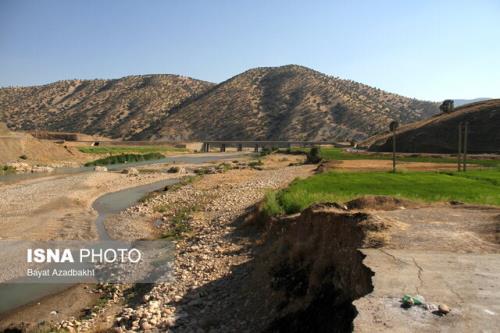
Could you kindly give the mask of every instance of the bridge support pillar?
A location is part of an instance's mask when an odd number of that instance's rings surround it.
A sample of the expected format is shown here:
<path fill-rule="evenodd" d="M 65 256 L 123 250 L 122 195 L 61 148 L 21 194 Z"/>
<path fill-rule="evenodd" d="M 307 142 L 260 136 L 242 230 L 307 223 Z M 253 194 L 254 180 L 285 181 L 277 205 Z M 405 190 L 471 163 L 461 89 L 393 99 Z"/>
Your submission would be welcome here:
<path fill-rule="evenodd" d="M 259 151 L 259 145 L 257 144 L 255 144 L 254 151 L 257 152 Z"/>
<path fill-rule="evenodd" d="M 221 144 L 220 151 L 221 152 L 225 152 L 226 150 L 226 144 Z"/>
<path fill-rule="evenodd" d="M 204 143 L 202 149 L 203 152 L 209 152 L 210 148 L 210 144 L 208 143 Z"/>
<path fill-rule="evenodd" d="M 242 151 L 243 149 L 243 145 L 242 144 L 238 144 L 237 149 L 237 151 Z"/>

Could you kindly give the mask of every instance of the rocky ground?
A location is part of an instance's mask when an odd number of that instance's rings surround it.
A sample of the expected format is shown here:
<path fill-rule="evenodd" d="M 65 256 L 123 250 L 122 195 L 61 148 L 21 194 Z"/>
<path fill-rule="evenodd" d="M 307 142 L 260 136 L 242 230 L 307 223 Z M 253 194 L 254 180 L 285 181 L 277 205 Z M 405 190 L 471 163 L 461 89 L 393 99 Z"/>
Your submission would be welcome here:
<path fill-rule="evenodd" d="M 129 209 L 125 214 L 133 218 L 146 214 L 152 218 L 165 220 L 167 224 L 172 217 L 171 212 L 158 213 L 160 207 L 176 207 L 177 213 L 185 207 L 189 212 L 187 237 L 179 240 L 176 245 L 177 253 L 175 264 L 175 282 L 155 285 L 149 292 L 144 295 L 142 304 L 133 308 L 126 308 L 117 316 L 115 326 L 121 331 L 131 330 L 168 329 L 181 332 L 192 332 L 203 331 L 213 326 L 216 332 L 233 331 L 245 331 L 250 329 L 231 312 L 226 318 L 213 318 L 212 322 L 206 320 L 200 321 L 199 312 L 209 312 L 211 307 L 217 307 L 221 302 L 230 303 L 233 296 L 230 291 L 223 288 L 214 288 L 210 294 L 195 294 L 193 290 L 230 277 L 232 268 L 248 261 L 252 256 L 252 237 L 237 237 L 236 229 L 243 218 L 255 204 L 262 200 L 266 191 L 282 187 L 297 177 L 303 177 L 311 172 L 312 166 L 289 167 L 285 170 L 233 170 L 222 174 L 206 175 L 203 179 L 174 191 L 159 195 L 140 206 Z M 196 202 L 196 207 L 191 206 Z"/>

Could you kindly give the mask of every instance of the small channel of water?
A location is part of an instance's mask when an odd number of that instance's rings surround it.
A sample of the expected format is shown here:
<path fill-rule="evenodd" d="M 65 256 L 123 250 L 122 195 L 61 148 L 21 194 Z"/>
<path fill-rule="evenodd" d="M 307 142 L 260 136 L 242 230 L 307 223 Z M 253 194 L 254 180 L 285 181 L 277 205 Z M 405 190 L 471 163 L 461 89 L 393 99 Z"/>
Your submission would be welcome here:
<path fill-rule="evenodd" d="M 105 194 L 95 200 L 92 206 L 97 212 L 98 216 L 95 222 L 98 234 L 99 240 L 109 240 L 110 238 L 105 228 L 104 223 L 105 218 L 111 214 L 116 214 L 132 206 L 145 195 L 151 192 L 164 188 L 165 186 L 175 184 L 181 180 L 177 179 L 169 179 L 129 188 L 119 191 Z M 72 285 L 20 283 L 0 283 L 0 314 L 13 310 L 19 307 L 36 301 L 42 298 L 61 291 Z M 117 170 L 126 167 L 155 164 L 160 163 L 184 163 L 199 164 L 217 160 L 234 158 L 243 155 L 240 153 L 236 154 L 222 154 L 205 156 L 201 155 L 180 156 L 170 157 L 161 160 L 151 161 L 147 161 L 136 163 L 122 164 L 107 166 L 111 170 Z M 0 181 L 17 181 L 23 179 L 34 178 L 48 175 L 28 174 L 18 174 L 16 175 L 9 175 L 0 177 Z M 61 170 L 57 170 L 54 174 L 74 174 L 93 170 L 93 167 L 84 167 L 80 168 L 69 168 Z M 50 312 L 54 309 L 46 309 Z"/>

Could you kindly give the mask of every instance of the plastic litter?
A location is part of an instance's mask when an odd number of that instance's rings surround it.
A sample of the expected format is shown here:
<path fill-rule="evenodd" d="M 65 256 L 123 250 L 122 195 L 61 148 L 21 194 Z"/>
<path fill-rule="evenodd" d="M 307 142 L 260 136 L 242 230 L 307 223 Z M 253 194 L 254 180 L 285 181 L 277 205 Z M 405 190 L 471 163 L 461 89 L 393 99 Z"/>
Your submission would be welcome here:
<path fill-rule="evenodd" d="M 425 301 L 423 297 L 419 295 L 413 296 L 407 294 L 405 295 L 404 295 L 402 299 L 402 303 L 407 306 L 419 305 L 423 305 Z"/>

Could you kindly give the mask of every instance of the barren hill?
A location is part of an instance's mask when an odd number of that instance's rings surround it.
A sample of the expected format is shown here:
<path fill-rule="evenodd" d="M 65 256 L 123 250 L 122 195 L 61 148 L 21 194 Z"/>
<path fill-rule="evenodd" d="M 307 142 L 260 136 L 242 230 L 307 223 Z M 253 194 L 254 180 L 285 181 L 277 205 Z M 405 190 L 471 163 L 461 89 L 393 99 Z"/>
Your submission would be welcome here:
<path fill-rule="evenodd" d="M 426 120 L 420 121 L 403 126 L 399 129 L 396 138 L 397 150 L 401 152 L 446 153 L 453 153 L 457 151 L 458 129 L 458 124 L 462 121 L 469 121 L 468 150 L 471 153 L 500 153 L 500 99 L 487 100 L 487 101 L 470 104 L 455 109 L 454 113 L 446 114 L 441 114 Z M 369 147 L 373 151 L 392 151 L 392 140 L 390 134 L 387 133 L 375 136 L 360 144 Z"/>
<path fill-rule="evenodd" d="M 173 75 L 152 75 L 127 77 L 115 80 L 63 81 L 37 87 L 0 89 L 0 108 L 4 113 L 3 117 L 11 129 L 33 129 L 76 132 L 128 139 L 194 140 L 199 139 L 233 139 L 360 140 L 385 129 L 388 123 L 393 119 L 406 123 L 426 118 L 438 112 L 438 104 L 403 97 L 352 81 L 329 76 L 302 66 L 290 65 L 278 67 L 258 68 L 249 70 L 217 85 L 206 82 Z"/>
<path fill-rule="evenodd" d="M 165 111 L 185 100 L 204 91 L 214 84 L 176 75 L 145 75 L 143 76 L 131 76 L 113 80 L 68 80 L 40 86 L 17 88 L 6 88 L 0 89 L 0 112 L 3 112 L 3 119 L 11 129 L 34 130 L 32 129 L 59 131 L 78 132 L 126 139 L 158 120 Z"/>
<path fill-rule="evenodd" d="M 159 137 L 170 139 L 270 139 L 316 140 L 333 139 L 338 140 L 361 139 L 384 129 L 391 119 L 397 119 L 404 123 L 422 119 L 438 112 L 437 104 L 407 98 L 393 94 L 352 81 L 331 77 L 302 66 L 288 65 L 288 66 L 251 69 L 224 82 L 189 103 L 180 106 L 172 110 L 160 121 L 137 136 L 138 138 Z"/>
<path fill-rule="evenodd" d="M 63 163 L 68 164 L 76 163 L 88 159 L 88 156 L 74 149 L 48 141 L 41 140 L 37 139 L 26 133 L 18 132 L 12 132 L 8 130 L 4 123 L 0 123 L 0 165 L 11 162 L 20 162 L 27 163 L 31 165 L 42 163 L 43 164 Z"/>

